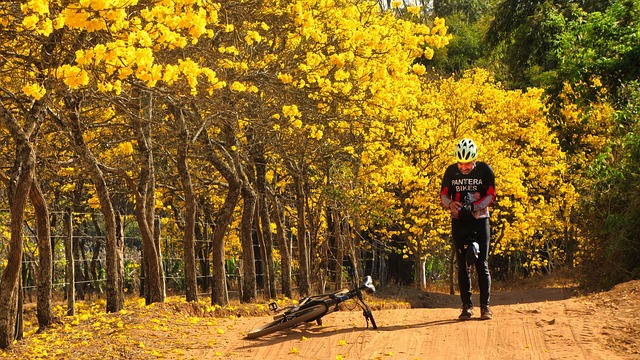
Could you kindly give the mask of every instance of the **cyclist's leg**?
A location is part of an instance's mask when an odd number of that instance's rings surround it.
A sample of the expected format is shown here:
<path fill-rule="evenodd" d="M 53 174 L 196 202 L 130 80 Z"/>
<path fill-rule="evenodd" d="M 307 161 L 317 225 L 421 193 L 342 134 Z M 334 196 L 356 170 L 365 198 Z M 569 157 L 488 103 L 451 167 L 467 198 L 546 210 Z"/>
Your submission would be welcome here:
<path fill-rule="evenodd" d="M 452 235 L 453 241 L 456 251 L 456 256 L 458 275 L 458 283 L 461 301 L 463 306 L 471 307 L 473 306 L 472 299 L 472 295 L 471 282 L 466 268 L 465 253 L 464 247 L 468 234 L 470 230 L 468 221 L 460 221 L 456 219 L 452 219 Z"/>
<path fill-rule="evenodd" d="M 476 263 L 476 269 L 478 276 L 478 282 L 480 289 L 480 305 L 483 307 L 490 305 L 490 298 L 491 278 L 488 265 L 488 256 L 490 244 L 490 230 L 489 219 L 478 219 L 476 229 L 477 235 L 476 240 L 479 245 L 478 261 Z"/>

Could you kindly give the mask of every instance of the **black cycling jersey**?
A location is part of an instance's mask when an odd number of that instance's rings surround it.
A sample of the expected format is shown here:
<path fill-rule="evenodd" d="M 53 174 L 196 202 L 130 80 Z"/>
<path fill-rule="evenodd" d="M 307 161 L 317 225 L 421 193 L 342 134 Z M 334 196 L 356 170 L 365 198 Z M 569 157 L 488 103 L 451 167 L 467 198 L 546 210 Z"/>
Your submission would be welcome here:
<path fill-rule="evenodd" d="M 486 163 L 478 161 L 473 169 L 469 174 L 465 175 L 459 170 L 457 164 L 452 164 L 447 168 L 443 177 L 440 195 L 442 203 L 447 208 L 452 201 L 457 201 L 464 204 L 469 203 L 473 205 L 473 210 L 472 214 L 475 219 L 489 218 L 489 207 L 495 199 L 495 180 L 494 173 L 491 167 Z M 463 214 L 461 220 L 465 219 Z"/>

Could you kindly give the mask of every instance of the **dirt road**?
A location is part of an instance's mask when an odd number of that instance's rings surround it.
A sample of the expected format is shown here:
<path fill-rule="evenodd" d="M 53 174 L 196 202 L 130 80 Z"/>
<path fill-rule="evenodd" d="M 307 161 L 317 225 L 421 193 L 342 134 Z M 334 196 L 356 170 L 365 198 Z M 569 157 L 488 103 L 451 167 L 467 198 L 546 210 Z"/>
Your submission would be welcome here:
<path fill-rule="evenodd" d="M 493 291 L 492 298 L 494 319 L 486 321 L 475 320 L 457 321 L 459 302 L 458 296 L 407 288 L 386 289 L 367 299 L 371 306 L 379 329 L 368 329 L 360 311 L 342 311 L 326 315 L 323 326 L 314 323 L 254 340 L 244 339 L 247 332 L 271 320 L 270 316 L 247 316 L 247 314 L 268 314 L 263 304 L 237 304 L 223 309 L 213 307 L 205 301 L 187 303 L 181 298 L 174 298 L 166 302 L 145 306 L 144 299 L 130 301 L 127 309 L 117 313 L 104 314 L 104 304 L 86 304 L 78 317 L 61 317 L 59 324 L 43 332 L 35 332 L 35 305 L 29 310 L 27 323 L 32 325 L 26 337 L 7 350 L 0 351 L 0 357 L 27 359 L 94 359 L 246 359 L 269 360 L 293 359 L 328 360 L 409 359 L 506 359 L 579 359 L 591 360 L 640 359 L 640 280 L 619 285 L 610 291 L 578 297 L 569 286 L 527 285 L 528 290 Z"/>
<path fill-rule="evenodd" d="M 487 321 L 476 320 L 458 321 L 457 296 L 440 295 L 438 308 L 392 309 L 373 311 L 379 327 L 377 330 L 367 329 L 365 320 L 358 311 L 343 311 L 325 316 L 323 326 L 310 324 L 255 340 L 244 340 L 242 334 L 270 320 L 266 317 L 239 318 L 227 327 L 231 329 L 222 337 L 210 334 L 217 339 L 215 347 L 205 346 L 207 334 L 199 334 L 204 344 L 185 353 L 185 358 L 209 359 L 214 358 L 289 359 L 530 359 L 640 359 L 638 336 L 640 281 L 630 283 L 607 294 L 584 297 L 572 297 L 572 290 L 554 288 L 509 292 L 505 293 L 495 292 L 492 296 L 494 319 Z"/>

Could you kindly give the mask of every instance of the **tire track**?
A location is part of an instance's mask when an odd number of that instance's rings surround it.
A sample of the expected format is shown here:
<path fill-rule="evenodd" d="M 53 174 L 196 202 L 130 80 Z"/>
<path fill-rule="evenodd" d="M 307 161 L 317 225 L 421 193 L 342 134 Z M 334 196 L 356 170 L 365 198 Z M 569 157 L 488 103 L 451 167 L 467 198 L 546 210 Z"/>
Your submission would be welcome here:
<path fill-rule="evenodd" d="M 217 357 L 213 352 L 199 351 L 197 358 L 250 358 L 262 360 L 278 359 L 317 359 L 321 360 L 346 359 L 370 360 L 395 359 L 450 359 L 533 360 L 568 359 L 575 360 L 622 359 L 618 355 L 603 347 L 599 340 L 598 324 L 590 318 L 591 308 L 577 299 L 516 303 L 493 306 L 494 320 L 480 321 L 477 314 L 474 319 L 467 321 L 458 321 L 459 308 L 423 309 L 394 309 L 374 311 L 378 330 L 366 329 L 366 323 L 359 311 L 343 311 L 330 314 L 323 319 L 324 325 L 310 324 L 255 340 L 234 341 L 232 337 L 241 338 L 243 333 L 268 321 L 268 317 L 244 319 L 223 337 L 228 337 L 228 342 L 219 340 L 217 354 L 225 355 Z"/>

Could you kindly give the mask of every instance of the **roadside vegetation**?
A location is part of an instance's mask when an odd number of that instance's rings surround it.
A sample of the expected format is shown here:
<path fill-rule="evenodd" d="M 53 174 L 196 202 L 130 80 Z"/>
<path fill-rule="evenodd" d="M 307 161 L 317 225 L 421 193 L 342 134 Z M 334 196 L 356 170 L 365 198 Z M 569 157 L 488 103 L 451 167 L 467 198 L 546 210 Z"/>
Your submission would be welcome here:
<path fill-rule="evenodd" d="M 38 332 L 60 326 L 61 308 L 52 301 L 75 283 L 84 296 L 99 298 L 95 329 L 116 330 L 131 307 L 169 306 L 174 301 L 206 305 L 205 311 L 255 303 L 257 298 L 287 298 L 345 286 L 369 273 L 381 286 L 408 285 L 423 289 L 453 280 L 448 216 L 438 201 L 439 182 L 458 138 L 471 137 L 480 147 L 480 159 L 491 164 L 496 174 L 497 199 L 492 210 L 491 270 L 496 281 L 515 281 L 565 270 L 571 272 L 584 289 L 601 290 L 640 277 L 640 194 L 638 190 L 640 78 L 639 0 L 591 1 L 427 1 L 299 0 L 273 2 L 188 0 L 164 1 L 112 0 L 54 1 L 33 0 L 0 2 L 0 302 L 0 349 L 35 333 L 21 317 L 32 301 L 35 305 Z M 166 293 L 180 293 L 180 300 L 168 300 Z"/>

